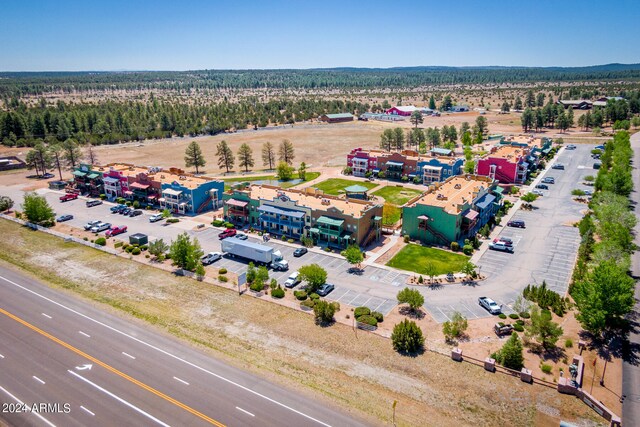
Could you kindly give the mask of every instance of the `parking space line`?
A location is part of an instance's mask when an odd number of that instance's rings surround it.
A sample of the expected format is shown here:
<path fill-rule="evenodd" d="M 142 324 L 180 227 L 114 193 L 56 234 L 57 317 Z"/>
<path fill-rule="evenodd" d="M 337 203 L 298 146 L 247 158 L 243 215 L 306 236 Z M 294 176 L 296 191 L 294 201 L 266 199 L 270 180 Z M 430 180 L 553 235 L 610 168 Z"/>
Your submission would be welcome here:
<path fill-rule="evenodd" d="M 440 310 L 440 312 L 448 321 L 452 321 L 451 320 L 439 307 L 436 307 L 439 312 Z"/>

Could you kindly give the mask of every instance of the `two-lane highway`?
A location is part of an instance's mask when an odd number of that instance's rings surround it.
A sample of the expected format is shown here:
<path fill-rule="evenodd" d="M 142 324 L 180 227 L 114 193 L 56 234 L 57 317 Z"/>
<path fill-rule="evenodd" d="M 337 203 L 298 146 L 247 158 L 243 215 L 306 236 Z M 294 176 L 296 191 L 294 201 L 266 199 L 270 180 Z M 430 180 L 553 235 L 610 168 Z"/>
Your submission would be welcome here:
<path fill-rule="evenodd" d="M 0 268 L 0 402 L 18 407 L 17 402 L 49 404 L 48 410 L 37 413 L 1 413 L 0 418 L 14 425 L 200 425 L 259 426 L 288 424 L 298 426 L 355 426 L 364 424 L 319 401 L 276 385 L 223 363 L 176 340 L 132 322 L 102 311 L 87 303 L 55 290 L 11 270 Z"/>

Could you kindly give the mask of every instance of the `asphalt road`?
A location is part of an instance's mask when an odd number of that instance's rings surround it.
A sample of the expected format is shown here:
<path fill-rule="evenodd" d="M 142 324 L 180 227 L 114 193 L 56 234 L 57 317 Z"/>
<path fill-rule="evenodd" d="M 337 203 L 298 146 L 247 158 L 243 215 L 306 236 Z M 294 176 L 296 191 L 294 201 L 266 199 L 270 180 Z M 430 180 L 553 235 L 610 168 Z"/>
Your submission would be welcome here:
<path fill-rule="evenodd" d="M 0 268 L 0 403 L 5 404 L 27 403 L 50 404 L 47 412 L 0 413 L 0 419 L 12 425 L 108 426 L 119 425 L 177 425 L 282 426 L 359 426 L 364 424 L 333 408 L 236 368 L 231 367 L 182 343 L 135 323 L 104 312 L 87 303 L 56 291 L 19 273 Z"/>
<path fill-rule="evenodd" d="M 636 326 L 629 335 L 630 347 L 623 363 L 623 375 L 622 394 L 624 395 L 622 419 L 624 425 L 640 425 L 640 283 L 640 252 L 636 251 L 633 255 L 631 268 L 633 277 L 636 278 L 636 304 L 632 319 Z M 631 136 L 631 145 L 634 152 L 634 156 L 632 161 L 633 169 L 632 173 L 634 185 L 634 190 L 630 195 L 637 217 L 639 216 L 640 202 L 640 132 Z M 640 217 L 635 229 L 635 242 L 640 248 Z"/>

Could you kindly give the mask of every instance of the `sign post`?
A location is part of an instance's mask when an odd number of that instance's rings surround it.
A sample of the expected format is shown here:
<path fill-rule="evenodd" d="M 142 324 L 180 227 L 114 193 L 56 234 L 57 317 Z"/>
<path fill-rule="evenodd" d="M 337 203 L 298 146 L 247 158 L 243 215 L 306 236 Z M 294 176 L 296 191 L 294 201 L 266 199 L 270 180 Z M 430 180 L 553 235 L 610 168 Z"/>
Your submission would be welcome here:
<path fill-rule="evenodd" d="M 245 284 L 246 284 L 246 272 L 242 272 L 238 277 L 238 289 L 239 295 L 242 295 L 241 286 Z"/>

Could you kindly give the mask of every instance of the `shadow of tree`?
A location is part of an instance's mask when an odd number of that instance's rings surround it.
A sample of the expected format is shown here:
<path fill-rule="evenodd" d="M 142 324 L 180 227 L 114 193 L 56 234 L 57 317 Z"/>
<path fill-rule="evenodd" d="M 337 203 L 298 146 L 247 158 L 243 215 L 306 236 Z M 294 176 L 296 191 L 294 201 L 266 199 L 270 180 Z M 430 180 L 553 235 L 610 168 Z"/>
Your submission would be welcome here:
<path fill-rule="evenodd" d="M 412 319 L 415 319 L 419 320 L 424 318 L 425 317 L 425 313 L 420 309 L 416 310 L 411 309 L 409 306 L 403 306 L 399 309 L 399 313 L 408 317 Z"/>

